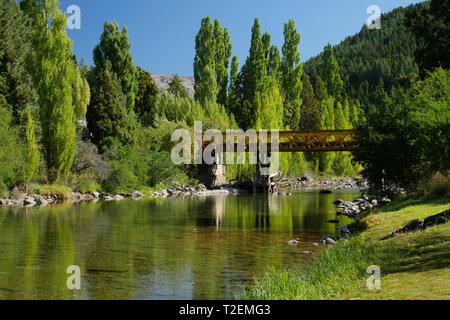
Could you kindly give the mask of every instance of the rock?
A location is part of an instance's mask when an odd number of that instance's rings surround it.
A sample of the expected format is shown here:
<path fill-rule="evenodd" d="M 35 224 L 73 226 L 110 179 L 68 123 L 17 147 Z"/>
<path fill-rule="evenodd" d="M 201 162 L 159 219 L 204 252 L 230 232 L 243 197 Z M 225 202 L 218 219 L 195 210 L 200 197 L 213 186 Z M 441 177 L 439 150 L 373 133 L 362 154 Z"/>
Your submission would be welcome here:
<path fill-rule="evenodd" d="M 90 194 L 95 198 L 99 198 L 100 197 L 100 193 L 98 192 L 94 192 Z"/>
<path fill-rule="evenodd" d="M 332 220 L 328 220 L 327 223 L 338 224 L 340 223 L 340 221 L 336 219 Z"/>
<path fill-rule="evenodd" d="M 201 184 L 197 185 L 196 189 L 199 191 L 206 191 L 207 189 L 205 185 Z"/>
<path fill-rule="evenodd" d="M 39 195 L 36 195 L 35 197 L 35 201 L 38 206 L 43 207 L 44 207 L 48 205 L 48 201 L 43 197 Z"/>
<path fill-rule="evenodd" d="M 293 239 L 295 240 L 291 240 L 286 243 L 291 246 L 296 246 L 300 243 L 299 239 Z"/>
<path fill-rule="evenodd" d="M 331 245 L 336 244 L 336 239 L 334 237 L 330 236 L 325 236 L 321 238 L 320 242 L 324 243 L 322 244 Z"/>
<path fill-rule="evenodd" d="M 121 201 L 125 199 L 122 195 L 117 195 L 114 197 L 116 201 Z"/>
<path fill-rule="evenodd" d="M 314 253 L 311 251 L 302 251 L 303 254 L 309 254 L 307 255 Z"/>
<path fill-rule="evenodd" d="M 327 190 L 323 189 L 325 190 L 320 190 L 320 194 L 331 194 L 334 193 L 330 190 Z"/>
<path fill-rule="evenodd" d="M 344 201 L 340 199 L 337 200 L 332 203 L 335 205 L 340 205 L 344 203 L 346 201 Z"/>
<path fill-rule="evenodd" d="M 313 246 L 318 247 L 319 245 L 319 243 L 313 243 Z"/>
<path fill-rule="evenodd" d="M 425 219 L 423 224 L 425 229 L 431 226 L 433 226 L 443 224 L 450 222 L 450 209 L 439 214 L 431 216 Z"/>
<path fill-rule="evenodd" d="M 23 200 L 23 205 L 29 207 L 35 206 L 36 204 L 36 203 L 33 198 L 30 198 L 28 197 Z"/>
<path fill-rule="evenodd" d="M 143 194 L 139 191 L 135 191 L 134 193 L 133 191 L 132 198 L 137 199 L 142 198 L 143 196 Z"/>

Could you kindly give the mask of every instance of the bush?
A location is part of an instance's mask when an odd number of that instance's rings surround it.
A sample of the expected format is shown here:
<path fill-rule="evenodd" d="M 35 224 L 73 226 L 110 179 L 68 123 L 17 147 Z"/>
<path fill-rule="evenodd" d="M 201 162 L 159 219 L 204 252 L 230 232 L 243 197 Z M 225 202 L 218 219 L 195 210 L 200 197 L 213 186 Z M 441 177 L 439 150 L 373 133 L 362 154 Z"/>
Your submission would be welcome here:
<path fill-rule="evenodd" d="M 450 197 L 450 171 L 446 175 L 439 173 L 436 174 L 422 186 L 419 189 L 420 193 L 424 196 L 428 198 L 435 198 Z"/>
<path fill-rule="evenodd" d="M 413 84 L 412 89 L 405 91 L 400 89 L 390 97 L 385 96 L 377 114 L 368 118 L 367 122 L 359 129 L 359 142 L 361 147 L 359 151 L 354 152 L 355 160 L 359 161 L 364 167 L 363 175 L 378 189 L 395 189 L 399 187 L 411 191 L 416 191 L 422 182 L 426 181 L 438 172 L 447 172 L 450 168 L 450 95 L 450 70 L 437 69 L 424 80 Z"/>

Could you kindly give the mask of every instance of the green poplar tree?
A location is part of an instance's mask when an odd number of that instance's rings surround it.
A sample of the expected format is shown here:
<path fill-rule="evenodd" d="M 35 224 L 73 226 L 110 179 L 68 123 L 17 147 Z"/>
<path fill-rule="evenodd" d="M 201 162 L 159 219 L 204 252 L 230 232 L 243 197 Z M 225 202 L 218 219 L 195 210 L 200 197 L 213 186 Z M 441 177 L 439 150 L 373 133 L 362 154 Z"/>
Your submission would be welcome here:
<path fill-rule="evenodd" d="M 40 154 L 37 142 L 35 131 L 35 126 L 31 110 L 29 108 L 26 112 L 25 138 L 25 163 L 24 161 L 22 180 L 26 183 L 30 182 L 36 173 L 38 169 L 40 161 Z"/>
<path fill-rule="evenodd" d="M 303 70 L 303 66 L 300 62 L 299 46 L 301 37 L 296 28 L 294 20 L 290 19 L 284 26 L 284 44 L 282 50 L 283 57 L 281 66 L 282 88 L 284 99 L 284 125 L 294 130 L 299 128 L 300 115 L 300 111 L 302 103 L 301 95 L 302 89 L 302 82 L 301 78 Z"/>
<path fill-rule="evenodd" d="M 224 105 L 226 105 L 227 101 L 228 89 L 228 71 L 230 62 L 230 58 L 232 53 L 232 46 L 230 41 L 230 37 L 227 29 L 222 29 L 219 20 L 216 19 L 214 23 L 215 52 L 215 62 L 216 82 L 218 86 L 218 90 L 217 103 Z"/>
<path fill-rule="evenodd" d="M 29 0 L 23 2 L 23 8 L 33 21 L 33 44 L 34 54 L 31 59 L 30 70 L 37 88 L 43 142 L 46 162 L 48 169 L 48 178 L 52 182 L 69 171 L 75 156 L 76 136 L 75 111 L 73 97 L 73 85 L 76 81 L 77 68 L 72 56 L 72 43 L 66 32 L 66 19 L 62 11 L 58 9 L 58 0 Z"/>
<path fill-rule="evenodd" d="M 214 37 L 214 27 L 209 16 L 202 19 L 201 26 L 196 38 L 196 47 L 195 45 L 196 54 L 194 59 L 195 99 L 203 103 L 207 101 L 216 101 L 219 91 L 219 87 L 216 76 L 216 41 Z"/>

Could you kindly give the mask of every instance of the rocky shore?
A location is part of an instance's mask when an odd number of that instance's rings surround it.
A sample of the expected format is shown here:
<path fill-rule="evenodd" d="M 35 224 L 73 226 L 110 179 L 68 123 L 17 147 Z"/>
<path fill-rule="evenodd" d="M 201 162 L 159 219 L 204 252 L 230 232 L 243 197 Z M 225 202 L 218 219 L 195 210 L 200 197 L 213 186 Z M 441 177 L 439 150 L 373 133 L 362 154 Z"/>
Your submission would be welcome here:
<path fill-rule="evenodd" d="M 369 186 L 367 180 L 360 178 L 342 177 L 344 178 L 313 178 L 309 176 L 298 178 L 292 179 L 283 179 L 277 182 L 277 189 L 287 189 L 307 191 L 318 190 L 326 191 L 333 190 L 360 190 L 367 189 Z"/>
<path fill-rule="evenodd" d="M 391 203 L 391 199 L 384 197 L 373 197 L 365 195 L 359 197 L 352 201 L 337 200 L 333 203 L 336 207 L 336 219 L 327 222 L 339 224 L 339 217 L 345 216 L 356 221 L 360 220 L 360 216 L 364 211 L 382 207 L 390 203 Z M 331 245 L 336 243 L 337 241 L 342 240 L 349 239 L 351 235 L 350 227 L 351 225 L 339 227 L 337 229 L 338 235 L 335 237 L 327 235 L 321 238 L 320 242 L 327 245 Z"/>
<path fill-rule="evenodd" d="M 139 200 L 147 196 L 138 190 L 132 193 L 125 193 L 119 194 L 94 192 L 85 194 L 77 192 L 72 193 L 68 199 L 55 194 L 47 195 L 41 195 L 37 194 L 31 195 L 15 192 L 10 198 L 0 199 L 0 206 L 9 207 L 42 207 L 64 201 L 78 202 L 117 201 L 121 201 L 127 199 Z M 229 187 L 225 187 L 214 190 L 208 190 L 202 183 L 196 186 L 182 185 L 174 185 L 173 187 L 153 192 L 148 196 L 163 198 L 186 198 L 199 196 L 236 195 L 246 193 L 248 192 L 245 190 Z"/>
<path fill-rule="evenodd" d="M 53 204 L 64 201 L 80 202 L 87 201 L 118 201 L 123 200 L 127 198 L 138 200 L 145 196 L 139 191 L 134 192 L 129 194 L 114 194 L 94 192 L 92 193 L 83 194 L 76 192 L 71 194 L 69 199 L 59 196 L 55 194 L 49 195 L 43 195 L 35 194 L 30 196 L 23 193 L 18 193 L 6 199 L 0 199 L 0 206 L 13 207 L 44 207 L 48 205 Z"/>

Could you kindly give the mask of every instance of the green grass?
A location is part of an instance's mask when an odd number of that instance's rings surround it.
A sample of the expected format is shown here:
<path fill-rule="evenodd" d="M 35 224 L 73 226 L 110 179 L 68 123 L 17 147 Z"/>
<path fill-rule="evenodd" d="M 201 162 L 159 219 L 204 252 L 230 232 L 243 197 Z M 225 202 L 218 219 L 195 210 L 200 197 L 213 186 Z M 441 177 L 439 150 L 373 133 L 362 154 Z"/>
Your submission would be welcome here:
<path fill-rule="evenodd" d="M 450 199 L 430 202 L 409 199 L 389 206 L 363 219 L 368 230 L 346 242 L 341 242 L 328 250 L 324 250 L 307 270 L 271 270 L 243 294 L 244 299 L 292 300 L 353 299 L 450 299 L 450 228 L 448 224 L 430 228 L 420 233 L 405 234 L 382 242 L 380 239 L 403 227 L 408 222 L 415 219 L 422 219 L 450 208 Z M 380 266 L 382 274 L 381 290 L 368 290 L 366 284 L 367 278 L 366 269 L 372 265 Z"/>
<path fill-rule="evenodd" d="M 72 189 L 63 185 L 54 184 L 50 185 L 33 185 L 32 188 L 32 192 L 35 193 L 39 194 L 43 196 L 52 196 L 56 195 L 59 199 L 70 199 L 72 193 Z"/>

